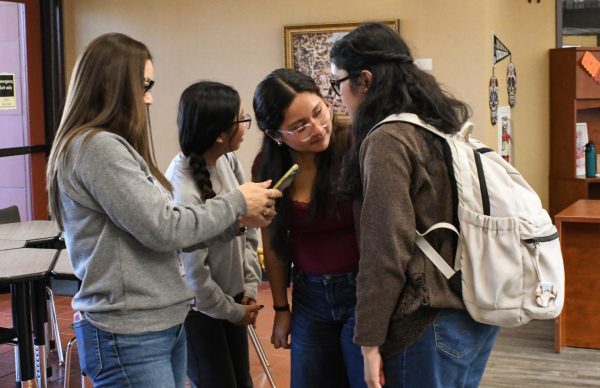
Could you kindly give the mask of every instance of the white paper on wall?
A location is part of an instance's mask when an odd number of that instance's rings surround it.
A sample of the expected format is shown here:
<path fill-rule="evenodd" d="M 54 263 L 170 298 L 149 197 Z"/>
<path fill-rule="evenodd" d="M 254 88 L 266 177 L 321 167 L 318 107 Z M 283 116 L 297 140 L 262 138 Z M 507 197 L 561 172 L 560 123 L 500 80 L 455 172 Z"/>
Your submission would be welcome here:
<path fill-rule="evenodd" d="M 514 163 L 512 155 L 512 150 L 513 146 L 511 129 L 510 110 L 510 106 L 498 106 L 497 117 L 498 139 L 498 151 L 501 156 L 507 161 L 512 164 Z"/>
<path fill-rule="evenodd" d="M 587 123 L 582 122 L 576 123 L 575 146 L 575 150 L 576 164 L 575 162 L 576 170 L 575 175 L 585 175 L 585 153 L 583 149 L 585 145 L 588 141 L 588 136 Z"/>

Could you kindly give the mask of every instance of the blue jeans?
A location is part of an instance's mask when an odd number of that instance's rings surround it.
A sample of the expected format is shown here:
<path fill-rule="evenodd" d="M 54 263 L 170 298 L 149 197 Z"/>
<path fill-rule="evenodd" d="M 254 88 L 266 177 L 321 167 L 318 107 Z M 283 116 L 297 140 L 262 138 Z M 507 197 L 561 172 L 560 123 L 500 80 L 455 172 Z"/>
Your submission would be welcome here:
<path fill-rule="evenodd" d="M 395 388 L 410 387 L 436 388 L 449 387 L 478 387 L 481 378 L 499 330 L 498 326 L 492 326 L 476 322 L 464 311 L 449 309 L 443 309 L 430 327 L 416 342 L 400 353 L 384 360 L 384 374 L 386 386 Z"/>
<path fill-rule="evenodd" d="M 291 388 L 318 387 L 322 388 L 365 387 L 363 361 L 359 346 L 353 344 L 352 339 L 354 333 L 356 294 L 355 274 L 351 273 L 339 275 L 308 275 L 298 272 L 294 277 L 292 300 L 293 305 L 291 331 Z"/>
<path fill-rule="evenodd" d="M 98 329 L 85 319 L 74 323 L 75 332 L 77 339 L 79 358 L 81 369 L 93 382 L 95 388 L 106 387 L 183 388 L 185 383 L 186 353 L 185 330 L 181 324 L 162 331 L 137 334 L 114 334 Z"/>

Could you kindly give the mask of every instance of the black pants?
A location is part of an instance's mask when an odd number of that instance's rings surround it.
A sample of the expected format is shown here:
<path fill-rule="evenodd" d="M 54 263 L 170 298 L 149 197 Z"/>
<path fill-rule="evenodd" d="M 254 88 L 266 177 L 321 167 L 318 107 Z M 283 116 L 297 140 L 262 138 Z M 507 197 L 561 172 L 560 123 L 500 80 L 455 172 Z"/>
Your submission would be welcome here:
<path fill-rule="evenodd" d="M 212 318 L 200 312 L 190 311 L 185 322 L 185 327 L 187 334 L 187 349 L 188 359 L 187 374 L 194 387 L 205 388 L 252 388 L 253 384 L 249 369 L 248 341 L 246 327 L 237 326 L 227 321 Z"/>

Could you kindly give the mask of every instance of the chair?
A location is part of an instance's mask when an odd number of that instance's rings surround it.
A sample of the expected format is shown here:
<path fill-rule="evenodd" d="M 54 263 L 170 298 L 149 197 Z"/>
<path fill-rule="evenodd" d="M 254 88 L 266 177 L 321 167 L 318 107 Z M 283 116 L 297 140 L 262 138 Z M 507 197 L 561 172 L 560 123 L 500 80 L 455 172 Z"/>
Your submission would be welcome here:
<path fill-rule="evenodd" d="M 19 222 L 21 221 L 18 206 L 11 206 L 6 208 L 0 208 L 0 224 L 3 224 Z M 4 343 L 8 342 L 2 332 L 5 330 L 0 330 L 0 343 Z M 9 286 L 2 286 L 0 289 L 0 293 L 7 293 L 10 291 Z M 9 335 L 8 333 L 5 335 Z"/>
<path fill-rule="evenodd" d="M 73 346 L 77 346 L 77 340 L 74 336 L 68 343 L 66 349 L 65 357 L 64 388 L 70 388 L 71 371 L 72 361 L 72 356 Z M 83 371 L 80 375 L 81 381 L 81 387 L 86 387 L 86 377 Z"/>
<path fill-rule="evenodd" d="M 63 249 L 60 253 L 52 273 L 52 279 L 73 280 L 77 280 L 77 279 L 73 272 L 70 262 L 67 250 Z M 76 337 L 72 337 L 68 342 L 66 348 L 64 360 L 64 387 L 69 388 L 71 381 L 71 371 L 73 363 L 72 357 L 73 347 L 77 345 L 77 341 Z M 81 387 L 85 387 L 85 375 L 81 372 Z"/>
<path fill-rule="evenodd" d="M 0 224 L 12 223 L 19 222 L 21 221 L 20 216 L 19 210 L 17 206 L 11 206 L 9 207 L 0 209 Z"/>
<path fill-rule="evenodd" d="M 6 208 L 0 208 L 0 224 L 5 224 L 9 223 L 20 222 L 20 217 L 19 210 L 17 206 L 11 206 Z M 9 286 L 0 286 L 0 293 L 9 293 Z M 3 342 L 0 338 L 0 343 L 4 343 Z"/>
<path fill-rule="evenodd" d="M 18 206 L 11 206 L 9 207 L 0 209 L 0 224 L 3 224 L 19 222 L 21 221 Z M 16 339 L 17 333 L 14 328 L 8 328 L 0 327 L 0 344 L 16 344 Z M 5 293 L 10 292 L 9 286 L 4 286 L 0 288 L 0 293 Z M 15 347 L 15 356 L 17 355 L 17 351 Z"/>

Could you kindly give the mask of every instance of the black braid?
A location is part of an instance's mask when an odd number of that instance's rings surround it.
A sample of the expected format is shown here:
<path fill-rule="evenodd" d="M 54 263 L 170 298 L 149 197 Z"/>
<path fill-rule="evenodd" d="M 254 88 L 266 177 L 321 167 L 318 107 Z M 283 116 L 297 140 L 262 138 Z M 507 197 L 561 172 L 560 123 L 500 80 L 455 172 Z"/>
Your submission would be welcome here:
<path fill-rule="evenodd" d="M 216 194 L 212 188 L 212 183 L 210 179 L 210 173 L 207 168 L 205 159 L 202 156 L 192 152 L 189 156 L 189 165 L 192 170 L 192 175 L 200 191 L 202 199 L 205 201 L 216 196 Z"/>

